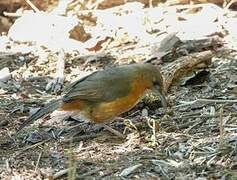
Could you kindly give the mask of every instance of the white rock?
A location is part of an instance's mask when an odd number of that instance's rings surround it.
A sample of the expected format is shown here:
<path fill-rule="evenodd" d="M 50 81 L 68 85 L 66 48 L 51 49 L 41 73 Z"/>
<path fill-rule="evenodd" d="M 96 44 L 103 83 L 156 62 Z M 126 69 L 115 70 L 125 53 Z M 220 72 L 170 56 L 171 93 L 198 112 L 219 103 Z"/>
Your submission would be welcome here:
<path fill-rule="evenodd" d="M 11 74 L 9 70 L 10 69 L 6 67 L 0 70 L 0 82 L 5 82 L 11 78 Z"/>

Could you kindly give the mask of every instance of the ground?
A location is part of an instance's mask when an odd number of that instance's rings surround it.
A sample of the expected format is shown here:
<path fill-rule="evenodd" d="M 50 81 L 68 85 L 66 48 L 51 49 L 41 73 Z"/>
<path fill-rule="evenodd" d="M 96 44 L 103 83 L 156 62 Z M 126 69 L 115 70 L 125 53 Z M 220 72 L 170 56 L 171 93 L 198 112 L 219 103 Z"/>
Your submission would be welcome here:
<path fill-rule="evenodd" d="M 77 123 L 72 119 L 61 122 L 49 122 L 50 117 L 35 123 L 26 129 L 24 133 L 15 135 L 16 129 L 27 118 L 30 107 L 40 107 L 47 100 L 56 96 L 42 93 L 47 83 L 45 78 L 17 82 L 13 80 L 8 83 L 8 91 L 2 91 L 0 100 L 1 124 L 1 146 L 0 155 L 1 159 L 0 168 L 1 178 L 6 179 L 19 176 L 28 179 L 56 178 L 63 179 L 74 176 L 79 178 L 110 179 L 140 178 L 183 179 L 205 178 L 212 179 L 237 179 L 236 169 L 237 167 L 236 124 L 236 101 L 226 100 L 236 98 L 236 87 L 237 61 L 232 58 L 214 58 L 210 67 L 206 69 L 205 79 L 201 82 L 196 82 L 184 80 L 178 82 L 170 88 L 167 94 L 170 107 L 166 110 L 162 109 L 158 100 L 152 102 L 146 98 L 139 103 L 135 108 L 121 116 L 124 120 L 114 121 L 111 126 L 126 134 L 127 139 L 120 139 L 103 129 L 99 128 L 92 124 Z M 21 65 L 16 63 L 14 68 L 20 75 L 23 71 Z M 27 64 L 31 66 L 37 60 L 33 59 Z M 188 103 L 197 99 L 198 103 Z M 204 99 L 215 99 L 210 101 Z M 59 134 L 63 128 L 64 132 Z"/>
<path fill-rule="evenodd" d="M 237 179 L 237 50 L 236 11 L 228 9 L 235 1 L 229 1 L 229 7 L 219 6 L 212 4 L 202 4 L 170 5 L 166 3 L 155 4 L 152 0 L 154 6 L 137 2 L 129 2 L 120 0 L 121 6 L 115 6 L 109 0 L 107 5 L 100 9 L 102 1 L 60 1 L 63 5 L 50 7 L 43 3 L 40 10 L 48 10 L 47 13 L 39 13 L 29 0 L 25 2 L 36 12 L 25 12 L 21 10 L 16 13 L 1 12 L 0 21 L 3 14 L 14 23 L 9 31 L 0 36 L 0 179 L 138 179 Z M 159 98 L 149 93 L 131 110 L 125 113 L 109 124 L 113 128 L 124 134 L 126 138 L 122 139 L 93 123 L 86 123 L 74 117 L 56 114 L 42 118 L 18 132 L 18 128 L 32 114 L 49 101 L 61 95 L 60 84 L 55 92 L 46 85 L 50 82 L 63 82 L 63 87 L 76 80 L 95 71 L 123 64 L 138 63 L 147 62 L 161 67 L 162 73 L 166 79 L 168 108 L 162 108 Z M 64 80 L 61 76 L 54 81 L 57 64 L 63 64 L 61 60 L 65 60 Z M 174 76 L 175 72 L 181 76 L 175 78 L 166 78 L 168 73 Z M 32 25 L 37 17 L 42 20 Z M 77 23 L 75 27 L 71 27 L 76 21 L 73 17 L 77 17 Z M 49 9 L 54 9 L 53 14 Z"/>

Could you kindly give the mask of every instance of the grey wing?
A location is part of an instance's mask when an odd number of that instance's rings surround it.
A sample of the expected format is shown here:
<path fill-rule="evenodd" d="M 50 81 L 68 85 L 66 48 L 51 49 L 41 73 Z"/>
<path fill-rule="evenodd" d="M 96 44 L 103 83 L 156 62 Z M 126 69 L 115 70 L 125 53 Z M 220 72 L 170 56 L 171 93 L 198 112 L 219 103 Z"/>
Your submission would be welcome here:
<path fill-rule="evenodd" d="M 127 95 L 128 92 L 130 88 L 129 85 L 129 80 L 126 75 L 122 73 L 115 70 L 108 70 L 106 71 L 98 71 L 75 82 L 70 85 L 67 92 L 66 93 L 63 97 L 63 102 L 68 102 L 73 100 L 78 99 L 84 100 L 92 102 L 111 101 L 115 99 L 116 98 L 121 97 Z"/>

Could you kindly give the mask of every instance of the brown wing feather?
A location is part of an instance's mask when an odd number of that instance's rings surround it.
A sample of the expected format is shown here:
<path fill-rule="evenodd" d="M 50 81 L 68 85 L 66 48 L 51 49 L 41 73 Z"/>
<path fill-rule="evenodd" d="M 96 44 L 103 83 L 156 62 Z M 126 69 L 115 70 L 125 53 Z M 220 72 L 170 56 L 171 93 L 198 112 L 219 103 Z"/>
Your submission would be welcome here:
<path fill-rule="evenodd" d="M 63 97 L 63 102 L 67 102 L 78 99 L 83 100 L 94 102 L 99 102 L 103 101 L 108 102 L 120 97 L 126 96 L 129 92 L 130 88 L 129 85 L 132 78 L 131 76 L 134 74 L 129 68 L 121 67 L 123 68 L 119 67 L 117 68 L 113 68 L 103 71 L 99 71 L 81 79 L 73 83 L 69 86 L 68 90 L 64 96 Z"/>

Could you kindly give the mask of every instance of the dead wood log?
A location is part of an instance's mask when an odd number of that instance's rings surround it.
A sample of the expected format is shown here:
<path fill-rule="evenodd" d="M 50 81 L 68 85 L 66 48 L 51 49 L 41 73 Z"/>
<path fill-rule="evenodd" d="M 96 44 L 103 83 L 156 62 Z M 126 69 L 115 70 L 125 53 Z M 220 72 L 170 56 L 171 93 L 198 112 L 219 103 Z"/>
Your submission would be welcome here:
<path fill-rule="evenodd" d="M 170 86 L 171 86 L 173 82 L 182 76 L 183 76 L 194 69 L 198 67 L 200 67 L 200 65 L 204 65 L 204 67 L 206 67 L 211 64 L 211 60 L 214 55 L 213 51 L 207 50 L 209 51 L 206 51 L 195 53 L 185 56 L 178 58 L 177 60 L 170 63 L 162 67 L 162 71 L 164 75 L 164 81 L 165 91 L 167 91 Z"/>

